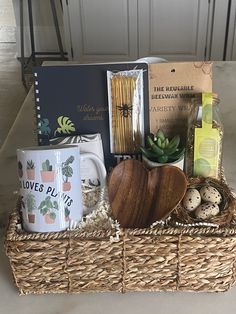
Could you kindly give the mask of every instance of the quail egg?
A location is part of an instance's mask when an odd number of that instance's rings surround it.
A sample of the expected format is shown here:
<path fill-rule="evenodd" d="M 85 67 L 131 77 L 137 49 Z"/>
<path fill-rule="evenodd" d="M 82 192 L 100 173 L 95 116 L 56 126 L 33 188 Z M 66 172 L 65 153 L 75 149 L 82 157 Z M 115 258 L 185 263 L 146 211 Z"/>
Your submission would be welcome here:
<path fill-rule="evenodd" d="M 222 196 L 221 195 L 217 189 L 211 186 L 205 186 L 200 189 L 200 194 L 203 201 L 207 202 L 211 202 L 211 203 L 219 205 L 220 204 L 222 200 Z"/>
<path fill-rule="evenodd" d="M 201 203 L 201 198 L 200 194 L 198 190 L 194 188 L 189 188 L 191 189 L 188 189 L 184 197 L 183 201 L 183 205 L 186 210 L 190 211 L 194 211 Z"/>
<path fill-rule="evenodd" d="M 202 204 L 196 209 L 195 214 L 196 218 L 202 219 L 203 220 L 208 219 L 212 217 L 217 215 L 220 212 L 219 207 L 217 204 L 214 204 L 210 202 L 207 202 Z"/>

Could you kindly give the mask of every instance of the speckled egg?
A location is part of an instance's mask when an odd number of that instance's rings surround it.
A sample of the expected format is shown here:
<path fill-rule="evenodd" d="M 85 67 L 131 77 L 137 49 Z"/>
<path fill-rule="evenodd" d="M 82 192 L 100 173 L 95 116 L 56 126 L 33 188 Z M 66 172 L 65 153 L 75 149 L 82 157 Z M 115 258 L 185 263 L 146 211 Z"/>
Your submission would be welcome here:
<path fill-rule="evenodd" d="M 207 202 L 202 204 L 196 209 L 195 214 L 196 218 L 198 218 L 204 220 L 205 220 L 217 215 L 220 212 L 219 207 L 217 204 L 214 204 L 210 202 Z"/>
<path fill-rule="evenodd" d="M 198 190 L 193 188 L 189 188 L 191 189 L 188 189 L 184 197 L 183 201 L 183 205 L 186 210 L 190 211 L 194 211 L 201 203 L 201 198 L 200 194 Z"/>
<path fill-rule="evenodd" d="M 205 186 L 200 189 L 200 193 L 202 200 L 203 201 L 207 202 L 211 202 L 211 203 L 219 205 L 220 204 L 222 200 L 222 196 L 221 195 L 217 189 L 211 186 Z"/>

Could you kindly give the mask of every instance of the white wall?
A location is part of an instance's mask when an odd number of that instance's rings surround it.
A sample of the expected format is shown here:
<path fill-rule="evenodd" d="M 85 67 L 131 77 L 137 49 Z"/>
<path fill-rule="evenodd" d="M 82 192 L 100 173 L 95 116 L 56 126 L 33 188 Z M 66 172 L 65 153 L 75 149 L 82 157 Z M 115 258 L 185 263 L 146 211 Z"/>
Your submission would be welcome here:
<path fill-rule="evenodd" d="M 0 0 L 0 42 L 15 42 L 15 20 L 12 2 L 12 0 Z"/>
<path fill-rule="evenodd" d="M 50 4 L 50 0 L 32 0 L 34 26 L 35 42 L 36 51 L 59 51 L 56 36 Z M 30 56 L 30 39 L 29 32 L 28 11 L 27 0 L 24 0 L 24 18 L 25 40 L 25 56 Z M 17 55 L 20 56 L 20 17 L 19 0 L 12 0 L 14 8 L 17 28 L 16 29 Z M 59 0 L 56 0 L 57 13 L 61 32 L 64 49 L 65 50 L 64 40 L 62 12 Z"/>

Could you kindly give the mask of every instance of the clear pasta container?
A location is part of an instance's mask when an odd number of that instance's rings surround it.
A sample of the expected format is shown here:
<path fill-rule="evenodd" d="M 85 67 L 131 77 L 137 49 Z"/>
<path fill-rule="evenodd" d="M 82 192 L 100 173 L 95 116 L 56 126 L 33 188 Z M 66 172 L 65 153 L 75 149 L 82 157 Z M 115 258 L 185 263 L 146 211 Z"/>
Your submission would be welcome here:
<path fill-rule="evenodd" d="M 110 145 L 111 153 L 127 154 L 138 153 L 140 150 L 140 145 L 143 145 L 144 141 L 144 112 L 143 89 L 143 70 L 130 70 L 128 71 L 123 71 L 115 73 L 108 71 L 107 73 L 108 91 L 109 113 L 110 139 Z"/>
<path fill-rule="evenodd" d="M 196 176 L 209 177 L 220 179 L 222 172 L 222 157 L 223 127 L 222 121 L 219 110 L 220 101 L 217 94 L 209 93 L 203 93 L 192 100 L 192 104 L 189 117 L 188 126 L 186 169 L 187 175 L 190 177 Z"/>

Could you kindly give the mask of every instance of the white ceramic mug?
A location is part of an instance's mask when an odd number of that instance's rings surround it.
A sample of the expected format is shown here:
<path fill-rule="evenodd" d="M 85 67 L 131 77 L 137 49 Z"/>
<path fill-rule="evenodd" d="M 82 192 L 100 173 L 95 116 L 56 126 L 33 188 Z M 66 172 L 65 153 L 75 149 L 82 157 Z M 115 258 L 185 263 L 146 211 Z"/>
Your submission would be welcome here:
<path fill-rule="evenodd" d="M 82 184 L 83 200 L 83 211 L 84 215 L 91 213 L 96 207 L 98 203 L 99 198 L 99 192 L 100 188 L 104 185 L 100 180 L 101 174 L 99 176 L 99 170 L 101 170 L 97 166 L 92 160 L 88 159 L 82 159 L 80 165 L 80 172 Z M 75 145 L 79 147 L 81 153 L 91 153 L 97 156 L 104 165 L 104 158 L 103 147 L 102 143 L 101 134 L 98 133 L 94 134 L 87 134 L 71 136 L 53 138 L 49 140 L 51 145 Z M 103 168 L 105 169 L 105 165 Z"/>
<path fill-rule="evenodd" d="M 149 64 L 162 63 L 167 63 L 168 61 L 166 59 L 158 57 L 153 57 L 147 56 L 149 57 L 144 57 L 140 58 L 135 61 L 136 63 L 138 62 L 142 63 L 144 62 Z"/>
<path fill-rule="evenodd" d="M 106 175 L 106 171 L 103 163 L 97 156 L 91 153 L 80 154 L 80 150 L 78 146 L 74 145 L 64 145 L 60 146 L 48 146 L 24 148 L 17 150 L 18 167 L 18 173 L 20 181 L 21 209 L 22 210 L 23 224 L 24 229 L 31 232 L 44 232 L 59 231 L 66 230 L 72 220 L 74 225 L 81 220 L 83 213 L 83 208 L 81 187 L 80 164 L 80 160 L 89 159 L 95 163 L 99 170 L 101 185 L 104 185 Z"/>

